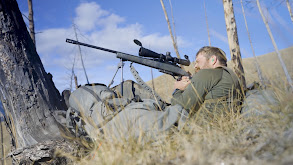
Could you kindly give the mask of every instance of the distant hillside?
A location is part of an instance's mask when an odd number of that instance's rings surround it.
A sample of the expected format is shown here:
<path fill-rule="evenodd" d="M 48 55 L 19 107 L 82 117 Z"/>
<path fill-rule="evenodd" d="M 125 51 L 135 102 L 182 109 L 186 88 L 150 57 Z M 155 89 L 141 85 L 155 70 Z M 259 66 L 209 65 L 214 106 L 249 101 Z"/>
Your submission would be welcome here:
<path fill-rule="evenodd" d="M 283 70 L 280 64 L 280 62 L 275 52 L 274 52 L 266 54 L 257 57 L 259 64 L 264 76 L 265 76 L 270 80 L 275 81 L 280 80 L 281 84 L 279 85 L 283 85 L 286 81 L 285 75 Z M 154 86 L 156 91 L 164 100 L 169 101 L 170 101 L 171 95 L 173 91 L 174 78 L 171 76 L 165 74 L 154 79 Z M 244 58 L 243 60 L 243 64 L 245 72 L 246 82 L 248 84 L 250 84 L 255 81 L 258 82 L 260 81 L 258 77 L 257 72 L 255 65 L 254 58 Z M 293 46 L 282 50 L 280 50 L 283 60 L 291 77 L 293 77 Z M 190 73 L 194 73 L 193 68 L 194 64 L 192 63 L 190 66 L 185 68 L 187 70 L 192 72 Z M 147 84 L 152 87 L 152 81 L 148 81 Z M 232 66 L 231 65 L 231 61 L 228 61 L 228 67 Z"/>
<path fill-rule="evenodd" d="M 279 59 L 276 53 L 277 52 L 274 52 L 263 55 L 257 57 L 259 64 L 263 73 L 269 80 L 274 81 L 280 80 L 280 82 L 287 82 L 283 68 L 281 67 Z M 243 63 L 245 71 L 245 75 L 247 84 L 251 83 L 254 81 L 259 81 L 256 68 L 254 62 L 254 58 L 247 58 L 243 60 Z M 289 73 L 292 79 L 293 77 L 293 47 L 289 47 L 289 48 L 281 50 L 280 51 L 281 55 Z M 231 62 L 229 60 L 228 66 Z"/>

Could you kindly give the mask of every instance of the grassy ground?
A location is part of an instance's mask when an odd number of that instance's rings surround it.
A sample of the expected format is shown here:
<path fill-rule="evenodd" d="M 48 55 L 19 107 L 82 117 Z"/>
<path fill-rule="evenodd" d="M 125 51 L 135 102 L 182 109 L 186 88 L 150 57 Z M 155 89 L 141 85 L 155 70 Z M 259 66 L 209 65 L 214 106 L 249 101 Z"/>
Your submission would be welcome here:
<path fill-rule="evenodd" d="M 158 140 L 151 140 L 147 143 L 143 143 L 138 139 L 132 139 L 125 141 L 119 139 L 109 140 L 110 135 L 99 138 L 87 152 L 82 151 L 85 155 L 81 158 L 73 158 L 76 164 L 171 164 L 269 164 L 293 164 L 293 101 L 292 103 L 293 93 L 281 88 L 270 88 L 277 102 L 268 105 L 265 109 L 260 109 L 263 115 L 257 115 L 254 113 L 248 113 L 240 114 L 230 113 L 225 116 L 221 115 L 215 116 L 210 121 L 196 116 L 192 117 L 181 131 L 174 130 L 164 134 L 159 135 Z M 258 107 L 255 103 L 253 107 Z M 257 104 L 265 104 L 261 102 Z M 61 155 L 65 153 L 60 152 Z"/>
<path fill-rule="evenodd" d="M 183 130 L 179 131 L 168 132 L 168 134 L 162 134 L 160 139 L 155 141 L 150 140 L 148 144 L 143 144 L 136 140 L 129 140 L 122 143 L 120 140 L 110 142 L 105 138 L 98 139 L 91 150 L 81 159 L 76 160 L 76 164 L 115 164 L 217 164 L 221 165 L 228 164 L 293 164 L 293 101 L 292 103 L 293 94 L 286 88 L 287 84 L 281 67 L 275 53 L 257 57 L 263 73 L 273 84 L 269 86 L 270 93 L 275 99 L 274 103 L 261 101 L 250 103 L 250 110 L 255 110 L 262 113 L 252 112 L 246 112 L 243 114 L 228 114 L 228 116 L 216 116 L 211 120 L 207 121 L 204 119 L 195 121 L 195 117 L 191 118 Z M 157 92 L 166 100 L 170 99 L 173 79 L 174 78 L 164 75 L 155 79 L 155 87 Z M 259 81 L 253 59 L 243 59 L 247 85 L 255 81 Z M 293 47 L 281 51 L 283 57 L 289 72 L 293 78 L 292 55 Z M 191 67 L 186 69 L 192 71 Z M 148 82 L 149 86 L 152 83 Z"/>
<path fill-rule="evenodd" d="M 293 164 L 293 101 L 292 103 L 293 94 L 285 88 L 286 84 L 281 67 L 277 66 L 276 54 L 272 55 L 258 57 L 265 75 L 272 81 L 274 85 L 268 87 L 273 94 L 275 99 L 275 103 L 254 102 L 250 104 L 251 109 L 258 109 L 262 115 L 253 112 L 240 114 L 230 113 L 225 116 L 219 115 L 210 120 L 206 120 L 196 116 L 192 117 L 181 131 L 173 130 L 160 135 L 157 140 L 150 139 L 146 144 L 137 139 L 131 139 L 127 140 L 119 139 L 109 140 L 111 133 L 99 138 L 93 143 L 86 147 L 81 149 L 75 153 L 65 153 L 61 151 L 56 152 L 56 155 L 62 155 L 72 159 L 77 164 L 163 164 L 216 164 L 220 165 L 233 164 Z M 169 76 L 161 76 L 155 80 L 155 87 L 162 96 L 166 99 L 170 98 L 173 78 Z M 243 61 L 247 80 L 247 84 L 258 80 L 256 70 L 251 59 L 244 59 Z M 292 77 L 293 70 L 292 66 L 292 56 L 293 46 L 286 51 L 281 51 L 284 56 L 284 60 Z M 4 133 L 5 146 L 9 146 L 8 134 Z M 160 81 L 168 82 L 161 86 Z M 78 157 L 72 155 L 79 155 Z"/>

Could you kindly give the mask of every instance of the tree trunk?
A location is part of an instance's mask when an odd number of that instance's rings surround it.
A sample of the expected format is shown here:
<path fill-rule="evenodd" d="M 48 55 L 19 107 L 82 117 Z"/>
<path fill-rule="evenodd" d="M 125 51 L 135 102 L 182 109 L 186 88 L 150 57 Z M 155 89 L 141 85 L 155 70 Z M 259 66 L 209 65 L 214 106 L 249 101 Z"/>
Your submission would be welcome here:
<path fill-rule="evenodd" d="M 33 11 L 33 7 L 32 0 L 28 0 L 29 18 L 28 16 L 29 20 L 29 23 L 30 35 L 32 39 L 34 44 L 36 45 L 35 36 L 34 26 Z"/>
<path fill-rule="evenodd" d="M 293 23 L 293 16 L 290 4 L 289 0 L 286 0 L 287 7 L 290 15 L 291 20 Z"/>
<path fill-rule="evenodd" d="M 15 130 L 16 147 L 25 147 L 42 141 L 60 139 L 61 137 L 57 122 L 52 115 L 52 112 L 57 109 L 65 109 L 65 105 L 60 102 L 61 98 L 59 93 L 53 83 L 51 74 L 47 74 L 37 53 L 33 42 L 27 30 L 17 3 L 16 0 L 0 0 L 0 97 L 6 111 L 6 116 L 10 116 Z"/>
<path fill-rule="evenodd" d="M 225 17 L 226 26 L 228 39 L 230 49 L 231 59 L 233 67 L 232 68 L 240 80 L 242 85 L 243 85 L 243 88 L 246 88 L 246 85 L 244 72 L 240 50 L 238 38 L 236 23 L 233 6 L 232 0 L 223 0 L 223 2 Z"/>

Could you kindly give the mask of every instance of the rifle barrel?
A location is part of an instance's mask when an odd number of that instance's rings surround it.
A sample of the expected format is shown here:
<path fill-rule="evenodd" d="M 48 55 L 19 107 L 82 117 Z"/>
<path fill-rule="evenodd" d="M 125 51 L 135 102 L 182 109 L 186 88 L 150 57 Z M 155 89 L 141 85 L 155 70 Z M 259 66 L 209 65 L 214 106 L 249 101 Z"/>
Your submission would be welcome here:
<path fill-rule="evenodd" d="M 88 47 L 97 49 L 113 53 L 118 53 L 118 51 L 113 50 L 105 48 L 92 45 L 84 43 L 70 39 L 66 39 L 66 42 L 69 43 L 73 44 L 80 45 Z"/>
<path fill-rule="evenodd" d="M 119 58 L 123 60 L 124 61 L 130 61 L 139 64 L 158 69 L 162 72 L 174 76 L 189 76 L 189 73 L 185 71 L 175 64 L 170 64 L 168 59 L 166 63 L 165 62 L 161 62 L 150 59 L 132 55 L 105 48 L 92 45 L 73 40 L 69 39 L 66 39 L 66 42 L 73 44 L 80 45 L 105 51 L 113 53 L 115 53 L 117 58 Z M 174 58 L 173 62 L 184 64 L 186 61 L 190 63 L 188 59 L 186 60 Z M 158 58 L 158 56 L 156 55 L 150 56 L 144 55 L 144 57 L 151 57 Z M 145 50 L 149 50 L 146 52 L 152 52 L 152 51 L 147 49 Z M 153 53 L 158 54 L 154 52 L 153 52 Z"/>

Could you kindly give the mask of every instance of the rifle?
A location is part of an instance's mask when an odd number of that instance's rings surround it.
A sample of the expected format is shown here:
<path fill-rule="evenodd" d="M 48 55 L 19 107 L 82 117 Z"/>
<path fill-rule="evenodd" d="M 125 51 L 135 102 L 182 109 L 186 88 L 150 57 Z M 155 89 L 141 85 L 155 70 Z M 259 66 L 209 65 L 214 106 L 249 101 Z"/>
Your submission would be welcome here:
<path fill-rule="evenodd" d="M 139 56 L 136 56 L 121 52 L 105 48 L 92 45 L 73 40 L 69 39 L 66 39 L 66 42 L 73 44 L 80 45 L 88 47 L 93 48 L 112 53 L 115 53 L 117 58 L 119 58 L 123 61 L 128 61 L 136 63 L 147 66 L 153 68 L 158 69 L 160 72 L 168 74 L 174 77 L 175 78 L 174 76 L 180 76 L 178 77 L 186 76 L 190 76 L 190 73 L 189 73 L 185 71 L 179 66 L 176 64 L 181 64 L 187 66 L 191 65 L 189 59 L 187 55 L 184 55 L 185 59 L 181 59 L 174 57 L 171 56 L 169 51 L 165 54 L 167 55 L 160 54 L 145 48 L 142 46 L 141 42 L 135 39 L 134 43 L 140 46 L 139 52 Z"/>

